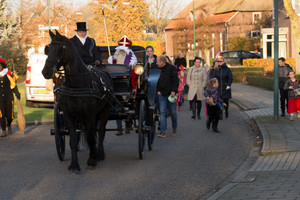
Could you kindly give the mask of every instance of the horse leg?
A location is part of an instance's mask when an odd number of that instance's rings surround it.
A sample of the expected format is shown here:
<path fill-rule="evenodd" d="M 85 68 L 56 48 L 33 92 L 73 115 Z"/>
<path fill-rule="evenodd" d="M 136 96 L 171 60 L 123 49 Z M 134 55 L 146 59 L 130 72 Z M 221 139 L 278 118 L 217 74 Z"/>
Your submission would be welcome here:
<path fill-rule="evenodd" d="M 88 160 L 87 161 L 88 168 L 93 169 L 94 169 L 97 164 L 96 155 L 96 133 L 95 126 L 96 122 L 90 122 L 88 123 L 92 125 L 88 125 L 88 124 L 84 127 L 86 128 L 87 142 L 89 146 L 90 151 Z"/>
<path fill-rule="evenodd" d="M 70 137 L 70 144 L 72 159 L 71 158 L 71 163 L 68 168 L 69 172 L 72 174 L 79 174 L 80 170 L 80 166 L 79 166 L 77 153 L 78 137 L 77 137 L 75 128 L 71 128 L 73 129 L 69 129 Z"/>
<path fill-rule="evenodd" d="M 104 142 L 105 134 L 106 130 L 106 126 L 108 119 L 109 112 L 109 108 L 105 110 L 100 118 L 99 124 L 98 127 L 98 140 L 97 157 L 97 161 L 105 160 L 105 154 L 103 142 Z"/>

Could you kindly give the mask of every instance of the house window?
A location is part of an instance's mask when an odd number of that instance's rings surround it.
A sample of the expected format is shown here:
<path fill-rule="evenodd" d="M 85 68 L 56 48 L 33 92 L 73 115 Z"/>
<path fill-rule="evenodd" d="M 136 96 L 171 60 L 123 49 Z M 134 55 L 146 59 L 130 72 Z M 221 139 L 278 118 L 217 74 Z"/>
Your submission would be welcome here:
<path fill-rule="evenodd" d="M 259 38 L 260 36 L 260 31 L 258 30 L 254 30 L 256 31 L 251 31 L 251 37 L 254 38 Z"/>
<path fill-rule="evenodd" d="M 253 24 L 257 24 L 261 19 L 261 12 L 253 12 L 252 15 L 252 22 Z"/>
<path fill-rule="evenodd" d="M 44 36 L 44 25 L 38 25 L 39 30 L 37 31 L 39 31 L 38 34 L 39 38 L 43 38 Z"/>

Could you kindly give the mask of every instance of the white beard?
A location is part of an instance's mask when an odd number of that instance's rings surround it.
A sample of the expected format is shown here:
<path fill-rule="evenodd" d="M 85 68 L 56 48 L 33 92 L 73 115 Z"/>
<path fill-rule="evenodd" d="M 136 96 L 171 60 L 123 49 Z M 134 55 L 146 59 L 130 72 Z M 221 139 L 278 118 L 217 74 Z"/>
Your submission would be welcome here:
<path fill-rule="evenodd" d="M 116 58 L 117 64 L 124 64 L 124 63 L 126 57 L 126 53 L 116 52 L 113 57 L 114 57 L 115 60 Z"/>

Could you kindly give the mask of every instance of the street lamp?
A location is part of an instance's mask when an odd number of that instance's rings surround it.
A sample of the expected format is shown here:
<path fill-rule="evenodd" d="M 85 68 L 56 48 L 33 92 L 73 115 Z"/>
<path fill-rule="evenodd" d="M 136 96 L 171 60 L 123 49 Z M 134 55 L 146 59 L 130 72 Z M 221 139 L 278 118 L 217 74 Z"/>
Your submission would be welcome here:
<path fill-rule="evenodd" d="M 147 42 L 147 47 L 149 45 L 148 34 L 148 13 L 147 8 L 145 8 L 145 7 L 133 4 L 132 5 L 139 7 L 143 9 L 145 9 L 146 12 L 146 28 Z M 131 5 L 131 3 L 129 2 L 124 2 L 121 4 L 126 5 Z"/>

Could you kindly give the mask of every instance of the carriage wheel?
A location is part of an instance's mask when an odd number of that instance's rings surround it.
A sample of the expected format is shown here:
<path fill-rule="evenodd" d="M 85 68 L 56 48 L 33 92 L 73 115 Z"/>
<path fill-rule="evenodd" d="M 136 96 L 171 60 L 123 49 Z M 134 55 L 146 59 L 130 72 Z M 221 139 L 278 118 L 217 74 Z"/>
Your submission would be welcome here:
<path fill-rule="evenodd" d="M 56 146 L 57 154 L 60 160 L 63 161 L 65 156 L 65 135 L 61 133 L 61 130 L 63 125 L 63 121 L 62 114 L 60 114 L 59 103 L 56 103 L 54 111 L 54 126 L 55 142 Z"/>
<path fill-rule="evenodd" d="M 140 101 L 139 112 L 139 116 L 138 133 L 138 140 L 139 154 L 139 158 L 142 159 L 143 159 L 144 148 L 145 144 L 145 134 L 144 130 L 145 120 L 145 101 L 143 100 Z"/>
<path fill-rule="evenodd" d="M 154 119 L 154 110 L 151 110 L 150 116 L 153 116 L 153 124 L 151 126 L 150 130 L 148 134 L 148 147 L 149 151 L 152 151 L 153 148 L 152 147 L 156 133 L 156 121 Z"/>

